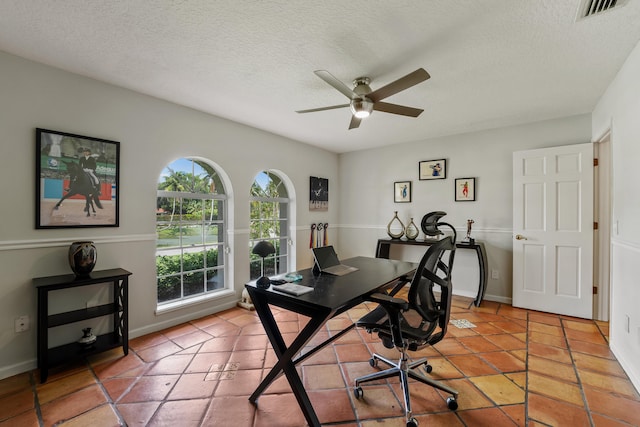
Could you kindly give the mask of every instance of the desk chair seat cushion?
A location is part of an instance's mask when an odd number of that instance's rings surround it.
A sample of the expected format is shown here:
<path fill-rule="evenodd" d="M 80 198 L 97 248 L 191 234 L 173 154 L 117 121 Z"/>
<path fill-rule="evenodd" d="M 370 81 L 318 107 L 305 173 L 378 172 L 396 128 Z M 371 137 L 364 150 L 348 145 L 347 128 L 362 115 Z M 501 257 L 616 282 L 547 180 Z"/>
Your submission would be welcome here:
<path fill-rule="evenodd" d="M 430 343 L 428 339 L 432 334 L 438 324 L 437 319 L 431 322 L 427 322 L 414 310 L 409 310 L 401 314 L 400 321 L 400 328 L 402 336 L 412 350 L 421 348 Z M 377 333 L 386 348 L 394 348 L 393 336 L 389 324 L 389 316 L 387 310 L 381 305 L 357 321 L 356 326 L 363 328 L 371 333 Z"/>

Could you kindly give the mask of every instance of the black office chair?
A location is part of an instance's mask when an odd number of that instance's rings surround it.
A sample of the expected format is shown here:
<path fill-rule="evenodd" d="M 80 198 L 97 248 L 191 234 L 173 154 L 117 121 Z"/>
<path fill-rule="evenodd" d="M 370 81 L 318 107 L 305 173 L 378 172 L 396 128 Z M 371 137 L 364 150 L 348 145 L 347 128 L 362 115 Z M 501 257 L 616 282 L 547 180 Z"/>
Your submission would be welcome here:
<path fill-rule="evenodd" d="M 447 401 L 448 408 L 455 411 L 458 407 L 457 400 L 457 391 L 424 375 L 415 369 L 423 365 L 428 374 L 432 369 L 425 358 L 410 362 L 406 351 L 415 351 L 426 346 L 433 345 L 444 338 L 449 320 L 451 307 L 451 274 L 455 252 L 455 230 L 450 224 L 438 223 L 451 227 L 454 232 L 453 236 L 447 236 L 430 246 L 421 260 L 412 279 L 407 300 L 380 293 L 373 294 L 369 299 L 380 305 L 356 322 L 356 326 L 364 328 L 370 333 L 377 332 L 386 348 L 397 348 L 401 352 L 399 361 L 395 363 L 375 353 L 369 362 L 372 367 L 377 366 L 379 360 L 392 367 L 391 368 L 355 379 L 354 396 L 359 399 L 363 396 L 362 383 L 391 377 L 399 375 L 404 396 L 406 423 L 407 427 L 417 427 L 417 421 L 412 415 L 408 382 L 411 378 L 451 394 Z M 434 293 L 433 286 L 440 285 L 440 294 Z M 448 259 L 442 256 L 448 253 Z"/>

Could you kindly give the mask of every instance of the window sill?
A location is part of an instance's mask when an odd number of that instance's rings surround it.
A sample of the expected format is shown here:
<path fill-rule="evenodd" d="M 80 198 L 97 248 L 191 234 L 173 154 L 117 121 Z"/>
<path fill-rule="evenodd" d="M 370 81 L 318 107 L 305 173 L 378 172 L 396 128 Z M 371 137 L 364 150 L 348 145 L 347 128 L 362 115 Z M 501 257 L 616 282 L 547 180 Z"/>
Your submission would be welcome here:
<path fill-rule="evenodd" d="M 183 300 L 157 305 L 155 312 L 156 315 L 160 315 L 175 311 L 214 300 L 231 296 L 235 296 L 235 292 L 229 289 L 225 289 L 213 293 L 190 298 Z"/>

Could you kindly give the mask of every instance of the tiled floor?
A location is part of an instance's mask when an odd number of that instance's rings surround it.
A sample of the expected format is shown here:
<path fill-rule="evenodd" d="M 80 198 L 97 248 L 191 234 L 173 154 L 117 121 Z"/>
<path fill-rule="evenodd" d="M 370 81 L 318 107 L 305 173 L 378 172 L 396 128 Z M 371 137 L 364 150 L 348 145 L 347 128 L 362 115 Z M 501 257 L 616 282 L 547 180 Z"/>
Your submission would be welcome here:
<path fill-rule="evenodd" d="M 256 407 L 247 398 L 276 360 L 255 312 L 237 308 L 131 340 L 129 356 L 123 357 L 121 349 L 105 353 L 81 365 L 53 371 L 45 384 L 39 384 L 37 372 L 26 373 L 0 381 L 0 426 L 144 426 L 305 426 L 305 421 L 285 379 L 280 377 L 259 399 Z M 447 337 L 435 347 L 417 353 L 429 357 L 434 370 L 432 374 L 460 391 L 457 412 L 447 410 L 443 394 L 415 382 L 411 389 L 414 414 L 422 426 L 640 426 L 640 397 L 607 346 L 608 324 L 518 309 L 504 304 L 484 302 L 480 308 L 473 307 L 469 299 L 455 297 L 452 320 L 467 320 L 476 327 L 462 329 L 451 324 Z M 353 378 L 373 371 L 367 361 L 374 350 L 395 358 L 397 351 L 383 348 L 377 339 L 360 330 L 352 331 L 304 362 L 299 370 L 319 418 L 324 425 L 357 426 L 404 426 L 398 380 L 364 386 L 364 399 L 355 400 L 352 392 Z M 325 331 L 315 338 L 316 343 L 342 328 L 373 307 L 362 305 L 327 323 Z M 306 322 L 305 318 L 282 310 L 277 312 L 277 321 L 290 340 Z"/>

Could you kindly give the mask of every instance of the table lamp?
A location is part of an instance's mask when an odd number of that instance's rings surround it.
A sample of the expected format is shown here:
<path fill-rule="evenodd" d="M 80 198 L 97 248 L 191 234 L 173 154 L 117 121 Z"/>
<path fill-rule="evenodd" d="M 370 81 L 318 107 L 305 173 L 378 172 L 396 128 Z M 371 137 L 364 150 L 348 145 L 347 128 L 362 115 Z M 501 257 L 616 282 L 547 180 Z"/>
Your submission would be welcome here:
<path fill-rule="evenodd" d="M 256 284 L 257 287 L 263 289 L 270 287 L 270 279 L 264 275 L 264 258 L 275 253 L 276 250 L 273 244 L 267 241 L 260 241 L 252 248 L 252 253 L 262 257 L 261 273 L 261 277 L 257 279 Z"/>

